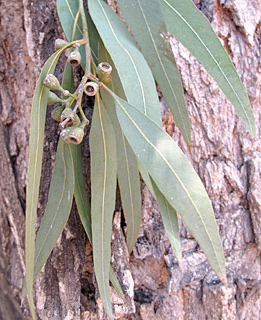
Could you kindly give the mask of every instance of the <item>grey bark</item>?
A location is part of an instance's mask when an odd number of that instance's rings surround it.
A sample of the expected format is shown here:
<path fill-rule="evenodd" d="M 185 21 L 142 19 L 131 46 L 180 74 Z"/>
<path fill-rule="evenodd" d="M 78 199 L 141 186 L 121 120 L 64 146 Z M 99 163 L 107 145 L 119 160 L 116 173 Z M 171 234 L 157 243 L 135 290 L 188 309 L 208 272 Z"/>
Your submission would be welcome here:
<path fill-rule="evenodd" d="M 173 38 L 173 48 L 182 77 L 192 128 L 192 144 L 189 149 L 183 140 L 163 99 L 161 103 L 164 127 L 183 150 L 202 179 L 213 205 L 223 244 L 226 258 L 228 286 L 221 284 L 209 266 L 205 256 L 181 220 L 180 227 L 183 255 L 183 262 L 179 266 L 172 251 L 163 227 L 157 204 L 144 185 L 142 185 L 143 203 L 143 219 L 138 240 L 132 254 L 128 256 L 125 245 L 120 213 L 115 214 L 112 238 L 113 264 L 126 295 L 126 302 L 122 301 L 112 287 L 111 293 L 115 319 L 239 319 L 260 319 L 261 309 L 261 287 L 260 264 L 261 236 L 261 197 L 260 92 L 261 76 L 260 55 L 261 33 L 261 8 L 258 0 L 197 0 L 196 3 L 208 18 L 231 58 L 248 93 L 256 118 L 257 136 L 252 140 L 229 102 L 196 59 L 180 44 Z M 54 39 L 63 36 L 56 12 L 54 0 L 0 1 L 0 82 L 0 213 L 0 319 L 13 319 L 30 318 L 27 303 L 22 294 L 22 285 L 24 273 L 24 240 L 26 176 L 28 161 L 28 146 L 31 104 L 34 88 L 42 66 L 53 50 Z M 92 251 L 81 226 L 75 206 L 64 231 L 35 284 L 35 300 L 39 319 L 75 320 L 84 319 L 105 319 L 93 272 Z M 46 203 L 55 155 L 58 128 L 51 119 L 48 109 L 44 150 L 43 173 L 39 203 L 39 225 Z M 88 176 L 89 153 L 87 145 L 83 145 L 85 170 Z M 56 71 L 58 78 L 62 76 L 63 57 Z"/>

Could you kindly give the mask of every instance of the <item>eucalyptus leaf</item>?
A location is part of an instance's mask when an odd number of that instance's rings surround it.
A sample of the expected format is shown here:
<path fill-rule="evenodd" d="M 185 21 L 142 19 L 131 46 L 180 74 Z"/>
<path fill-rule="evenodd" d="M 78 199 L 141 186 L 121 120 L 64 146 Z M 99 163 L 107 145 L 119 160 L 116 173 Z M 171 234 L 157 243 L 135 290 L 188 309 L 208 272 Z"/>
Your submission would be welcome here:
<path fill-rule="evenodd" d="M 167 35 L 167 31 L 160 5 L 158 0 L 118 0 L 117 2 L 125 19 L 140 47 L 151 69 L 164 97 L 174 117 L 175 121 L 188 145 L 191 143 L 190 130 L 190 123 L 188 114 L 183 93 L 183 88 L 180 76 L 170 44 L 166 39 Z"/>
<path fill-rule="evenodd" d="M 103 42 L 111 57 L 117 70 L 119 76 L 127 99 L 130 103 L 138 108 L 159 125 L 161 125 L 161 119 L 160 108 L 154 80 L 150 69 L 146 61 L 137 46 L 134 39 L 128 31 L 124 24 L 114 11 L 103 1 L 99 0 L 89 0 L 88 2 L 90 14 Z"/>
<path fill-rule="evenodd" d="M 199 244 L 205 253 L 213 269 L 221 280 L 226 283 L 225 263 L 222 245 L 219 235 L 212 206 L 202 183 L 191 165 L 185 156 L 170 136 L 140 111 L 125 101 L 115 96 L 115 101 L 118 118 L 123 131 L 127 139 L 133 150 L 151 176 L 158 188 L 168 201 L 180 214 L 184 222 Z"/>
<path fill-rule="evenodd" d="M 28 176 L 26 198 L 26 238 L 25 242 L 26 250 L 26 282 L 29 304 L 34 320 L 36 317 L 34 309 L 33 294 L 35 247 L 35 229 L 37 209 L 42 162 L 43 149 L 44 133 L 47 103 L 49 90 L 43 84 L 44 79 L 48 74 L 53 73 L 56 65 L 61 54 L 66 47 L 59 50 L 50 57 L 45 64 L 39 77 L 34 94 L 31 115 L 31 122 L 29 146 L 29 155 Z"/>
<path fill-rule="evenodd" d="M 35 280 L 38 274 L 45 263 L 64 227 L 68 219 L 71 210 L 74 188 L 74 173 L 72 153 L 68 144 L 64 143 L 60 137 L 58 144 L 54 170 L 50 187 L 46 209 L 37 234 L 35 248 L 35 256 L 34 279 Z"/>
<path fill-rule="evenodd" d="M 153 188 L 159 207 L 165 229 L 172 247 L 173 252 L 176 256 L 179 262 L 180 261 L 182 260 L 182 255 L 180 239 L 179 232 L 179 228 L 177 214 L 175 210 L 169 203 L 165 197 L 161 192 L 151 177 L 151 181 Z"/>
<path fill-rule="evenodd" d="M 108 315 L 112 317 L 109 286 L 109 273 L 110 267 L 111 249 L 110 245 L 111 241 L 112 219 L 115 206 L 117 170 L 117 156 L 115 136 L 112 124 L 105 108 L 99 96 L 97 94 L 94 109 L 90 137 L 91 165 L 91 205 L 93 252 L 94 266 L 100 294 L 104 307 Z"/>
<path fill-rule="evenodd" d="M 217 83 L 221 89 L 231 102 L 244 122 L 252 137 L 255 137 L 255 121 L 253 112 L 247 95 L 236 71 L 227 53 L 215 33 L 206 17 L 199 11 L 191 0 L 159 0 L 161 5 L 166 25 L 168 30 L 195 56 Z"/>
<path fill-rule="evenodd" d="M 129 252 L 131 252 L 136 242 L 139 233 L 141 221 L 141 203 L 140 180 L 137 159 L 127 141 L 122 131 L 118 121 L 113 98 L 108 92 L 101 88 L 102 99 L 107 110 L 114 127 L 117 145 L 117 163 L 118 179 L 123 209 L 123 210 L 127 225 L 127 247 Z M 125 96 L 119 77 L 112 61 L 102 42 L 101 41 L 99 48 L 99 58 L 100 62 L 105 61 L 109 63 L 112 67 L 112 80 L 108 85 L 116 94 L 123 97 Z"/>

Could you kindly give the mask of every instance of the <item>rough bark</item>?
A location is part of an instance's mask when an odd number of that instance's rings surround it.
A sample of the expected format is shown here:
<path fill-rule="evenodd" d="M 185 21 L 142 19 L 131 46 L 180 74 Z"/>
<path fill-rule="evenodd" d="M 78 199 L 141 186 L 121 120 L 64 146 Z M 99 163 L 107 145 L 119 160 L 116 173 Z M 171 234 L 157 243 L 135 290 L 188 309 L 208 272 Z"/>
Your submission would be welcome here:
<path fill-rule="evenodd" d="M 128 256 L 124 241 L 124 229 L 121 215 L 116 212 L 113 227 L 112 244 L 113 254 L 112 261 L 126 295 L 126 302 L 122 301 L 112 287 L 111 294 L 116 319 L 260 319 L 261 301 L 260 253 L 261 245 L 261 199 L 260 90 L 261 78 L 260 74 L 261 12 L 259 0 L 197 0 L 196 3 L 208 18 L 233 61 L 247 91 L 256 117 L 257 136 L 252 140 L 230 103 L 204 69 L 183 46 L 173 39 L 173 48 L 182 77 L 192 128 L 192 145 L 189 149 L 183 140 L 163 99 L 161 99 L 163 122 L 166 130 L 181 147 L 197 171 L 205 186 L 213 205 L 226 256 L 228 288 L 221 284 L 209 266 L 205 256 L 181 220 L 180 227 L 183 255 L 183 262 L 179 266 L 172 251 L 163 227 L 157 204 L 144 185 L 142 185 L 143 203 L 143 220 L 138 240 L 132 254 Z M 36 81 L 44 62 L 53 51 L 54 39 L 63 35 L 56 12 L 55 0 L 0 1 L 0 82 L 0 213 L 0 319 L 21 319 L 20 305 L 25 319 L 29 318 L 27 303 L 22 294 L 22 285 L 24 273 L 24 236 L 26 176 L 28 161 L 28 148 L 31 102 Z M 91 249 L 80 223 L 75 206 L 65 229 L 35 285 L 35 299 L 39 319 L 75 320 L 84 319 L 105 319 L 93 272 Z M 44 149 L 43 172 L 39 204 L 39 224 L 46 203 L 55 155 L 58 128 L 51 119 L 48 108 Z M 88 172 L 89 154 L 87 143 L 83 147 L 85 168 Z M 58 78 L 62 75 L 63 58 L 56 71 Z"/>

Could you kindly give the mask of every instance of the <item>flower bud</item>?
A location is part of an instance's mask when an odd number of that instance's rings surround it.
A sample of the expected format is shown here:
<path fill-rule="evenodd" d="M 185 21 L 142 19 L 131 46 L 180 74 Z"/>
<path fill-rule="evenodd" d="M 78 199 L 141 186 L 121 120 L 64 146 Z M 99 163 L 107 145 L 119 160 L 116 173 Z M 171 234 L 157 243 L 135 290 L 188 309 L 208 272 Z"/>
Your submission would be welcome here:
<path fill-rule="evenodd" d="M 73 112 L 71 108 L 67 107 L 62 111 L 60 118 L 61 123 L 62 122 L 69 117 L 72 116 L 69 121 L 67 123 L 68 126 L 76 126 L 80 124 L 81 122 L 79 116 L 76 114 L 74 114 L 72 115 L 72 111 Z"/>
<path fill-rule="evenodd" d="M 48 74 L 44 80 L 43 83 L 47 88 L 54 90 L 63 91 L 63 89 L 60 84 L 57 78 L 52 74 Z"/>
<path fill-rule="evenodd" d="M 56 107 L 52 112 L 51 115 L 53 119 L 59 122 L 61 119 L 61 115 L 62 113 L 65 108 L 62 104 L 61 106 Z"/>
<path fill-rule="evenodd" d="M 71 127 L 63 129 L 60 134 L 61 138 L 67 143 L 80 144 L 83 139 L 84 135 L 84 127 L 82 125 L 75 127 Z"/>
<path fill-rule="evenodd" d="M 79 48 L 77 48 L 70 52 L 70 53 L 67 60 L 72 66 L 78 66 L 81 62 L 81 55 L 78 49 Z"/>
<path fill-rule="evenodd" d="M 83 89 L 86 95 L 90 96 L 94 96 L 98 92 L 99 88 L 98 84 L 94 82 L 87 82 L 84 87 Z"/>
<path fill-rule="evenodd" d="M 105 83 L 106 83 L 110 82 L 112 78 L 111 77 L 112 68 L 111 65 L 106 62 L 101 62 L 98 66 L 96 71 L 98 76 L 99 80 Z"/>
<path fill-rule="evenodd" d="M 61 103 L 62 101 L 62 99 L 57 96 L 57 95 L 50 91 L 49 91 L 47 104 L 50 105 L 57 103 Z"/>
<path fill-rule="evenodd" d="M 67 44 L 68 46 L 68 42 L 62 39 L 56 39 L 55 42 L 55 49 L 56 51 L 66 46 Z"/>

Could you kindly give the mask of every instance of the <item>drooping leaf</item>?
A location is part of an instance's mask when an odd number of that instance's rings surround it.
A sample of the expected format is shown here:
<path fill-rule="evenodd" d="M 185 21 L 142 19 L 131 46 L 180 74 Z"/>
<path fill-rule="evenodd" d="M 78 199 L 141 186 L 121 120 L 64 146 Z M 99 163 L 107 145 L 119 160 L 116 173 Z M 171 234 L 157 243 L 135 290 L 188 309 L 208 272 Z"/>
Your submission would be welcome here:
<path fill-rule="evenodd" d="M 74 194 L 77 207 L 81 221 L 91 244 L 92 244 L 91 216 L 91 209 L 90 204 L 86 190 L 83 172 L 82 162 L 82 158 L 81 145 L 69 144 L 72 154 L 73 160 L 75 181 Z M 72 67 L 68 62 L 66 64 L 63 76 L 63 88 L 68 90 L 71 92 L 75 92 L 73 72 Z M 114 287 L 123 299 L 124 295 L 118 280 L 112 267 L 110 266 L 109 278 Z"/>
<path fill-rule="evenodd" d="M 199 244 L 205 253 L 213 269 L 221 280 L 226 282 L 225 261 L 221 242 L 212 207 L 203 185 L 198 176 L 185 156 L 170 136 L 146 116 L 137 109 L 121 99 L 116 97 L 116 108 L 119 121 L 123 131 L 129 143 L 137 156 L 144 165 L 159 189 L 169 202 L 180 214 L 184 222 Z"/>
<path fill-rule="evenodd" d="M 29 304 L 34 320 L 36 316 L 34 311 L 33 294 L 33 283 L 35 250 L 35 228 L 37 209 L 38 198 L 42 163 L 43 146 L 46 111 L 49 90 L 42 84 L 47 74 L 53 73 L 58 60 L 61 54 L 64 49 L 61 49 L 54 53 L 46 62 L 39 77 L 36 87 L 34 95 L 31 116 L 31 122 L 29 146 L 29 155 L 28 176 L 26 198 L 26 278 L 26 282 Z"/>
<path fill-rule="evenodd" d="M 179 261 L 183 260 L 182 259 L 182 255 L 180 239 L 179 234 L 179 228 L 177 214 L 175 210 L 169 203 L 166 198 L 161 192 L 151 177 L 151 181 L 153 188 L 159 207 L 163 222 L 164 226 L 174 253 Z"/>
<path fill-rule="evenodd" d="M 68 41 L 72 41 L 74 21 L 78 11 L 79 6 L 78 5 L 78 1 L 72 0 L 57 0 L 57 10 L 59 18 Z M 88 25 L 88 29 L 91 50 L 95 63 L 97 63 L 98 57 L 98 34 L 96 29 L 87 11 L 85 11 L 86 16 Z M 77 22 L 75 31 L 74 40 L 81 39 L 83 38 L 82 26 L 82 22 L 80 16 Z M 85 71 L 85 53 L 84 46 L 80 46 L 80 52 L 82 57 L 81 64 Z"/>
<path fill-rule="evenodd" d="M 124 24 L 114 11 L 103 1 L 99 0 L 88 0 L 90 14 L 103 42 L 111 57 L 117 70 L 119 76 L 126 96 L 128 101 L 139 109 L 159 125 L 161 125 L 161 117 L 159 103 L 154 80 L 146 61 L 137 46 L 133 38 L 126 28 Z"/>
<path fill-rule="evenodd" d="M 74 171 L 72 153 L 69 145 L 67 144 L 60 138 L 58 144 L 54 170 L 48 197 L 48 200 L 44 216 L 41 222 L 40 228 L 37 234 L 35 248 L 35 256 L 34 279 L 35 280 L 38 274 L 45 263 L 64 227 L 68 219 L 71 210 L 74 188 Z"/>
<path fill-rule="evenodd" d="M 87 195 L 84 178 L 83 173 L 82 163 L 82 159 L 81 146 L 79 145 L 72 145 L 71 143 L 70 147 L 72 151 L 73 157 L 74 168 L 75 176 L 75 183 L 74 194 L 77 207 L 81 221 L 90 242 L 91 243 L 92 243 L 91 220 L 91 209 L 89 200 Z"/>
<path fill-rule="evenodd" d="M 188 145 L 191 143 L 190 130 L 190 123 L 183 93 L 183 88 L 180 76 L 171 47 L 169 42 L 165 40 L 167 36 L 167 31 L 162 14 L 160 5 L 158 0 L 118 0 L 117 2 L 125 19 L 140 47 L 149 65 L 167 103 L 174 116 L 175 121 Z"/>
<path fill-rule="evenodd" d="M 115 205 L 117 170 L 117 156 L 115 136 L 112 124 L 105 108 L 97 94 L 94 110 L 90 135 L 91 167 L 91 204 L 93 251 L 94 266 L 100 294 L 105 309 L 108 315 L 112 318 L 112 314 L 109 289 L 109 275 L 111 252 L 110 244 L 111 242 L 112 218 Z"/>
<path fill-rule="evenodd" d="M 118 179 L 124 215 L 127 223 L 127 247 L 129 252 L 131 252 L 136 242 L 139 232 L 141 221 L 141 204 L 140 181 L 137 159 L 127 141 L 122 131 L 117 118 L 114 101 L 111 95 L 103 89 L 101 89 L 101 93 L 104 104 L 112 121 L 115 133 L 117 146 L 117 159 Z M 100 62 L 105 61 L 109 63 L 112 67 L 112 80 L 108 85 L 116 94 L 125 97 L 124 92 L 120 82 L 119 77 L 112 61 L 108 53 L 101 42 L 99 48 L 99 58 Z"/>
<path fill-rule="evenodd" d="M 255 137 L 255 121 L 253 112 L 247 95 L 236 71 L 227 53 L 215 33 L 206 17 L 199 11 L 191 0 L 159 0 L 161 5 L 166 25 L 168 30 L 195 56 L 217 83 L 221 89 L 231 102 L 244 122 L 252 137 Z"/>

